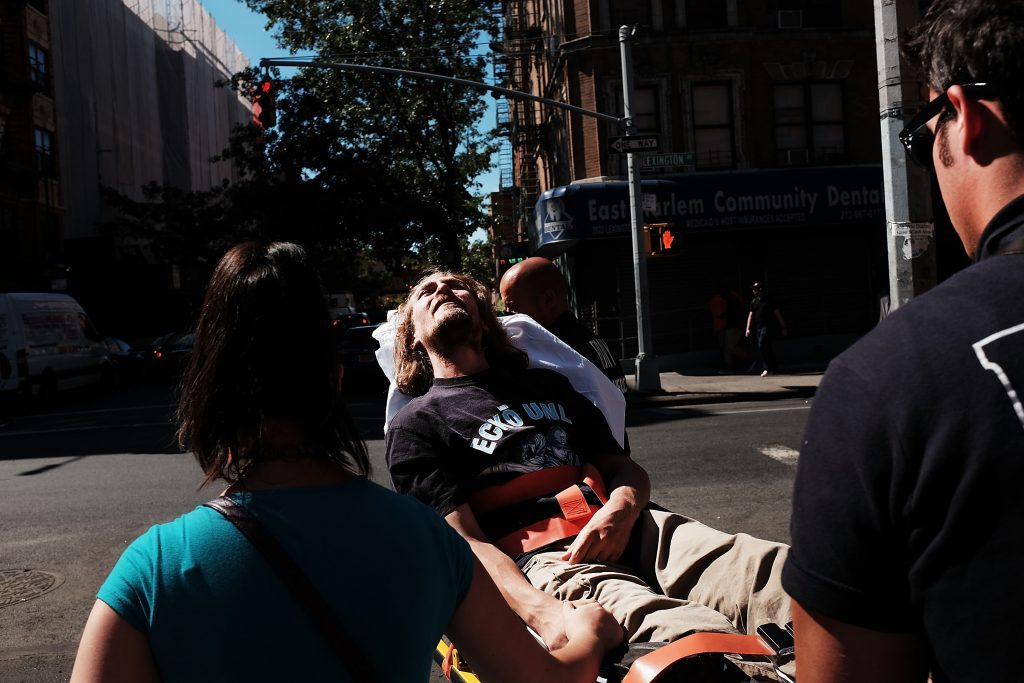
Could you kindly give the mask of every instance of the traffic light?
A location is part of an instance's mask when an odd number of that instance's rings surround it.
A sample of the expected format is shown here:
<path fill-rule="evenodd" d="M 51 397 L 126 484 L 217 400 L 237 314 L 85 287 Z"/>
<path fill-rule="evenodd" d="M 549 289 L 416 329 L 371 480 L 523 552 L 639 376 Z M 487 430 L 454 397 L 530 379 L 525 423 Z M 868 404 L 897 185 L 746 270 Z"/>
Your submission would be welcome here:
<path fill-rule="evenodd" d="M 648 253 L 655 254 L 662 254 L 671 253 L 676 250 L 677 232 L 675 225 L 672 223 L 660 223 L 658 224 L 649 224 L 645 225 L 646 234 L 648 245 Z"/>
<path fill-rule="evenodd" d="M 254 95 L 252 111 L 253 117 L 253 124 L 260 130 L 276 126 L 276 89 L 272 79 L 266 78 L 259 84 Z"/>

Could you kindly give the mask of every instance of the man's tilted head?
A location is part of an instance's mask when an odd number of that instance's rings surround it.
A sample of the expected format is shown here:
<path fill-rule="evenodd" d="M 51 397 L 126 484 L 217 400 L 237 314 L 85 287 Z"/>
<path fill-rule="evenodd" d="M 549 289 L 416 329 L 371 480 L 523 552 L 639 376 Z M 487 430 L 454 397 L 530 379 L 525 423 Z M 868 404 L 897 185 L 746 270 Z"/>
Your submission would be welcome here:
<path fill-rule="evenodd" d="M 491 292 L 487 287 L 468 275 L 439 271 L 424 276 L 413 288 L 407 301 L 399 307 L 395 343 L 396 384 L 403 393 L 413 396 L 423 395 L 430 387 L 435 375 L 432 358 L 454 359 L 462 351 L 470 351 L 483 355 L 490 365 L 510 363 L 518 367 L 526 367 L 526 356 L 512 345 L 494 310 Z"/>

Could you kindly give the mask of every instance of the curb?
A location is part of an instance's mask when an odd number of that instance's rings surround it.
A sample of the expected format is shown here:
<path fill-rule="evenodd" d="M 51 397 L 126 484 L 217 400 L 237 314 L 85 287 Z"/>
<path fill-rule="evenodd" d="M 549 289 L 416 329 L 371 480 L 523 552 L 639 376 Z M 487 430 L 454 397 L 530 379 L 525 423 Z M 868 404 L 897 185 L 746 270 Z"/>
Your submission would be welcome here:
<path fill-rule="evenodd" d="M 817 390 L 816 386 L 810 386 L 778 391 L 711 393 L 691 393 L 627 394 L 627 408 L 640 408 L 721 403 L 767 401 L 787 399 L 813 398 Z"/>

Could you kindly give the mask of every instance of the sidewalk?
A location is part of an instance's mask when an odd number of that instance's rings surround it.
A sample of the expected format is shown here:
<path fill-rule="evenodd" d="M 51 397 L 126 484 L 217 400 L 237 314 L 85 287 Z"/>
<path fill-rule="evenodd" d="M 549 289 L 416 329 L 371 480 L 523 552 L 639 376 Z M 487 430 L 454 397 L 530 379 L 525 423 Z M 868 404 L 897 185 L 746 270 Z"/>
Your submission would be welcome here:
<path fill-rule="evenodd" d="M 661 405 L 676 405 L 802 398 L 813 398 L 824 371 L 817 370 L 808 372 L 782 373 L 765 377 L 754 374 L 725 374 L 693 372 L 686 374 L 679 372 L 660 372 L 661 392 L 649 394 L 639 394 L 633 391 L 633 377 L 627 376 L 627 383 L 631 390 L 627 397 L 627 404 L 632 407 L 647 407 Z"/>

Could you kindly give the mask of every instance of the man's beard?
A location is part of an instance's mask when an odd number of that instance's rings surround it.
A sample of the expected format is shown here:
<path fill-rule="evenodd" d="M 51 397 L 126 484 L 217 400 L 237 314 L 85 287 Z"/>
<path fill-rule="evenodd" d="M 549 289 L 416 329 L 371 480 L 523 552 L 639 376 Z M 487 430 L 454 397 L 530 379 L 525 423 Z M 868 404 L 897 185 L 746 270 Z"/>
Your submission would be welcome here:
<path fill-rule="evenodd" d="M 473 318 L 467 311 L 456 304 L 451 306 L 444 316 L 436 321 L 432 336 L 435 347 L 440 355 L 451 356 L 457 348 L 464 345 L 475 345 L 475 340 L 478 336 L 478 330 L 474 326 Z"/>

